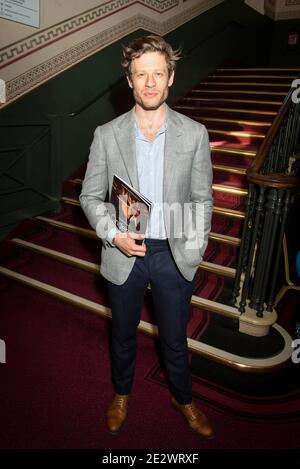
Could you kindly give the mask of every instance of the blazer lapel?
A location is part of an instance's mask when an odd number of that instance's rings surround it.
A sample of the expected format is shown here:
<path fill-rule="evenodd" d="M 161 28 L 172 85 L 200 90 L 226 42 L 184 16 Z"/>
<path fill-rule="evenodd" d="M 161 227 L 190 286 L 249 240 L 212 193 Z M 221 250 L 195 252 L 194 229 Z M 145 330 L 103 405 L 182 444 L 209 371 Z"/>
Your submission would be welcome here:
<path fill-rule="evenodd" d="M 115 136 L 123 161 L 128 175 L 128 179 L 130 183 L 135 189 L 139 190 L 139 186 L 137 166 L 136 155 L 135 129 L 134 122 L 134 108 L 124 116 L 124 117 L 119 124 L 114 127 L 114 132 Z"/>
<path fill-rule="evenodd" d="M 135 129 L 134 122 L 134 108 L 126 114 L 119 124 L 114 127 L 114 132 L 117 143 L 128 175 L 128 179 L 130 183 L 135 189 L 139 190 L 139 186 L 137 166 L 136 155 Z M 164 187 L 164 201 L 166 201 L 173 182 L 174 170 L 178 162 L 176 158 L 176 152 L 178 149 L 178 137 L 182 135 L 182 124 L 176 113 L 166 106 L 167 118 L 167 127 L 165 143 L 164 168 L 164 179 L 163 183 Z"/>
<path fill-rule="evenodd" d="M 167 126 L 165 144 L 164 167 L 164 180 L 163 184 L 164 188 L 164 201 L 166 202 L 168 198 L 168 195 L 173 185 L 173 180 L 174 176 L 175 168 L 178 163 L 176 156 L 176 152 L 178 151 L 178 137 L 182 135 L 182 125 L 180 120 L 177 116 L 175 112 L 173 111 L 167 106 Z"/>

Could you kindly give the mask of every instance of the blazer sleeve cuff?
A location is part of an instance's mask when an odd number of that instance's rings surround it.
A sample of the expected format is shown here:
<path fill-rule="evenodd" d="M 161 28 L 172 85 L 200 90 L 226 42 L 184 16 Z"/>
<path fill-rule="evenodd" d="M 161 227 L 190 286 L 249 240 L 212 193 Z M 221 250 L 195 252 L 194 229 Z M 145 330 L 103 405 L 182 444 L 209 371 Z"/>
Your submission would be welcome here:
<path fill-rule="evenodd" d="M 115 236 L 119 231 L 116 227 L 113 227 L 108 233 L 106 237 L 106 243 L 111 247 L 115 247 L 113 240 Z"/>

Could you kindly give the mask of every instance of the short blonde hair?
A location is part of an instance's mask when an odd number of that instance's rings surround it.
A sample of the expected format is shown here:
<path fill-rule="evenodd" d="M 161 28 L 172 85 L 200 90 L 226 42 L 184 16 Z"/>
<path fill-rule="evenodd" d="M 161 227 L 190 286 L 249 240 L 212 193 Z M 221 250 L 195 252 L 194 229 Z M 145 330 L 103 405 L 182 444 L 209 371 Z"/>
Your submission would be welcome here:
<path fill-rule="evenodd" d="M 181 49 L 174 50 L 170 44 L 165 41 L 162 37 L 154 35 L 148 35 L 150 36 L 145 36 L 135 39 L 126 46 L 122 46 L 123 50 L 123 59 L 121 64 L 127 76 L 130 77 L 131 75 L 131 65 L 133 60 L 148 52 L 158 52 L 164 55 L 166 59 L 169 75 L 175 70 L 177 61 L 181 58 Z"/>

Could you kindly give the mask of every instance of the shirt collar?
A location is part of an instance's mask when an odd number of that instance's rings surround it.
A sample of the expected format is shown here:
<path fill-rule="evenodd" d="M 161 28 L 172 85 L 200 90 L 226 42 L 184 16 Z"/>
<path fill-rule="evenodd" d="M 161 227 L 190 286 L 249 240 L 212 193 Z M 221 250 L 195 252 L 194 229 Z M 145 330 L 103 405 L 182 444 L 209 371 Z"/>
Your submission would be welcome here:
<path fill-rule="evenodd" d="M 144 135 L 141 131 L 138 125 L 135 110 L 134 113 L 134 122 L 135 134 L 136 138 L 138 138 L 142 140 L 148 141 Z M 160 128 L 157 133 L 154 140 L 160 135 L 166 132 L 168 123 L 168 116 L 166 112 L 166 119 L 164 123 Z"/>

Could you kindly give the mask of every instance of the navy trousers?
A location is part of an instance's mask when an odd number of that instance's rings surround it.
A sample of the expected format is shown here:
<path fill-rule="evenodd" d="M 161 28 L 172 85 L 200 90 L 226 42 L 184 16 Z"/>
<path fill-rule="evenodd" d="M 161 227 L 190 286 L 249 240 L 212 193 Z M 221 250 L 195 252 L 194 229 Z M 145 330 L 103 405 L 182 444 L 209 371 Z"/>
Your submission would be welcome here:
<path fill-rule="evenodd" d="M 184 404 L 190 403 L 192 399 L 191 380 L 187 343 L 186 331 L 189 314 L 190 302 L 194 287 L 194 280 L 190 283 L 180 273 L 173 259 L 167 240 L 146 239 L 147 251 L 145 257 L 137 257 L 133 268 L 126 282 L 119 286 L 108 281 L 110 299 L 112 311 L 112 375 L 115 391 L 120 394 L 129 394 L 131 390 L 135 371 L 137 327 L 140 320 L 141 311 L 147 286 L 150 281 L 155 308 L 161 349 L 168 376 L 170 391 L 179 403 Z"/>

